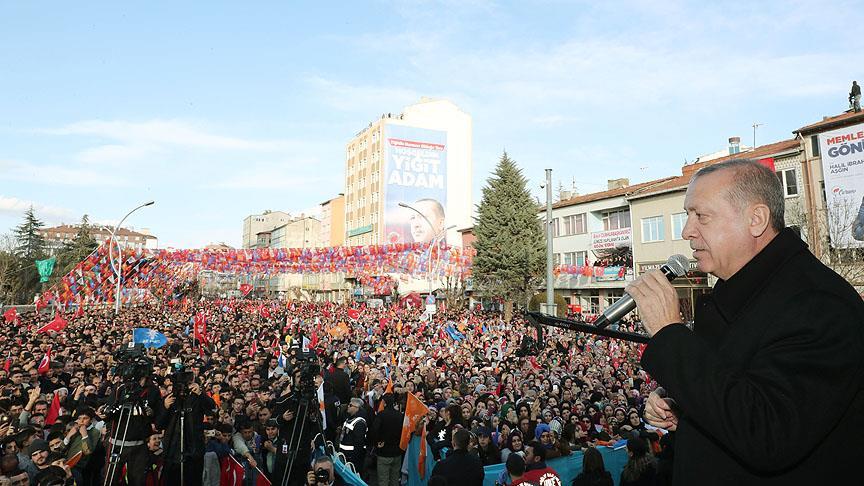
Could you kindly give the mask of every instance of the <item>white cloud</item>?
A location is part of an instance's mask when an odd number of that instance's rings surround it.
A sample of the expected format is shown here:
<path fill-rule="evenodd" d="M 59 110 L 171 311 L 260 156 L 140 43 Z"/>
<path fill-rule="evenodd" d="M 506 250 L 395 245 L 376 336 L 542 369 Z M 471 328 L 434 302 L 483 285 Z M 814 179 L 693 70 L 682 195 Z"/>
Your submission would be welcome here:
<path fill-rule="evenodd" d="M 293 142 L 286 140 L 254 140 L 215 134 L 191 123 L 178 120 L 157 120 L 134 122 L 119 120 L 90 120 L 77 122 L 59 128 L 39 130 L 40 132 L 57 135 L 71 135 L 90 136 L 119 141 L 135 146 L 161 146 L 165 145 L 213 150 L 278 151 L 289 149 L 295 146 Z"/>
<path fill-rule="evenodd" d="M 396 113 L 405 106 L 418 101 L 421 95 L 416 90 L 382 85 L 355 85 L 318 76 L 310 76 L 305 80 L 315 92 L 315 97 L 334 109 L 364 113 L 371 117 L 380 114 L 385 110 Z"/>
<path fill-rule="evenodd" d="M 133 162 L 143 160 L 158 150 L 155 147 L 142 145 L 129 145 L 107 144 L 89 148 L 78 153 L 76 157 L 79 161 L 89 164 L 122 164 L 128 162 Z"/>
<path fill-rule="evenodd" d="M 21 215 L 32 206 L 34 208 L 37 217 L 45 221 L 49 221 L 54 222 L 64 220 L 68 221 L 75 218 L 75 213 L 71 210 L 67 208 L 41 204 L 35 201 L 20 199 L 15 197 L 0 195 L 0 215 L 4 215 L 16 217 Z"/>
<path fill-rule="evenodd" d="M 55 165 L 47 164 L 43 165 L 27 162 L 7 160 L 0 160 L 0 180 L 4 180 L 34 183 L 48 185 L 79 186 L 109 186 L 116 187 L 129 185 L 129 180 L 120 175 L 102 170 L 95 170 L 83 167 L 76 167 L 72 165 Z"/>

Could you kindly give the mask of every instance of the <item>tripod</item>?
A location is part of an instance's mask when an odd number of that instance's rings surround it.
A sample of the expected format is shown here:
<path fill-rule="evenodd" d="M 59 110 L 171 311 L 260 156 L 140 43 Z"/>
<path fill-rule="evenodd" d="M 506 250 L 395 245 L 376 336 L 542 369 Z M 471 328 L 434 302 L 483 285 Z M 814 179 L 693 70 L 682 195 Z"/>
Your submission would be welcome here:
<path fill-rule="evenodd" d="M 294 422 L 291 436 L 287 444 L 288 448 L 288 458 L 283 471 L 281 486 L 288 486 L 300 448 L 304 445 L 304 433 L 307 429 L 307 422 L 311 423 L 310 427 L 314 428 L 314 437 L 323 436 L 323 431 L 318 411 L 317 400 L 304 395 L 300 397 L 294 416 Z M 317 405 L 314 407 L 310 407 L 310 403 L 314 401 Z"/>
<path fill-rule="evenodd" d="M 133 400 L 134 396 L 139 393 L 137 383 L 124 384 L 125 387 L 119 410 L 119 414 L 109 438 L 110 447 L 108 453 L 109 463 L 106 472 L 103 486 L 110 486 L 114 484 L 114 480 L 116 476 L 121 456 L 127 444 L 127 435 L 132 418 L 135 413 L 136 406 Z M 118 433 L 122 426 L 122 434 L 118 436 Z M 143 407 L 139 406 L 137 407 L 143 411 Z"/>

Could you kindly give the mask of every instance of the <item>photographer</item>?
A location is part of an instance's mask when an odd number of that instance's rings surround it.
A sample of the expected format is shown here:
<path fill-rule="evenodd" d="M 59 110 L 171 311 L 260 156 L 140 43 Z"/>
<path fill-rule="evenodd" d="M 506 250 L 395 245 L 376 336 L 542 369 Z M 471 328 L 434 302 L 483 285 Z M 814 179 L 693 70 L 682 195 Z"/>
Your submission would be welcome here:
<path fill-rule="evenodd" d="M 217 415 L 216 405 L 210 397 L 202 393 L 201 386 L 193 381 L 194 375 L 190 372 L 183 371 L 179 368 L 167 378 L 171 381 L 168 394 L 164 397 L 164 407 L 156 422 L 158 427 L 164 430 L 163 444 L 164 448 L 164 474 L 167 484 L 189 485 L 201 485 L 202 478 L 205 448 L 204 431 L 204 417 Z"/>
<path fill-rule="evenodd" d="M 307 486 L 338 486 L 346 484 L 339 477 L 335 475 L 335 467 L 331 458 L 325 455 L 318 458 L 313 463 L 312 468 L 307 474 Z"/>
<path fill-rule="evenodd" d="M 116 374 L 124 381 L 110 394 L 104 417 L 112 423 L 108 433 L 108 454 L 109 462 L 106 469 L 106 485 L 114 485 L 126 481 L 133 486 L 144 486 L 149 459 L 149 454 L 145 442 L 152 433 L 154 418 L 161 414 L 162 402 L 157 386 L 151 381 L 152 363 L 143 353 L 143 347 L 120 350 Z M 124 465 L 126 469 L 125 479 L 122 473 Z"/>

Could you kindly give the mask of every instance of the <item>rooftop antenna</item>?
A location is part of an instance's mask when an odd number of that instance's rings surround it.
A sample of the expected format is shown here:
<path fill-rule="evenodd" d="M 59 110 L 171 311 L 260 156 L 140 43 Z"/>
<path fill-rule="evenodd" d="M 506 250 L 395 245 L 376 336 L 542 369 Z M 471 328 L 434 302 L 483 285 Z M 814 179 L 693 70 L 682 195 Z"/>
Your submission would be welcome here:
<path fill-rule="evenodd" d="M 764 125 L 763 123 L 754 122 L 752 126 L 753 128 L 753 145 L 752 149 L 755 150 L 756 146 L 756 134 L 757 128 Z"/>

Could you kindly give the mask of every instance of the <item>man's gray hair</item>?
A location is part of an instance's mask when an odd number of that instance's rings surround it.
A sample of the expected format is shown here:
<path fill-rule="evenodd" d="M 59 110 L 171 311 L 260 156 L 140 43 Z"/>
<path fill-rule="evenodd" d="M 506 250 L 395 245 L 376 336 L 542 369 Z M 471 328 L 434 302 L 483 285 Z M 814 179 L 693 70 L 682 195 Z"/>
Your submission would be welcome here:
<path fill-rule="evenodd" d="M 781 184 L 777 175 L 764 165 L 753 159 L 734 159 L 704 167 L 693 176 L 691 183 L 699 177 L 724 170 L 733 170 L 733 185 L 725 189 L 726 198 L 732 204 L 742 209 L 748 204 L 761 203 L 768 207 L 770 215 L 770 226 L 779 233 L 785 226 L 785 201 Z"/>
<path fill-rule="evenodd" d="M 364 404 L 364 402 L 362 399 L 358 398 L 354 397 L 356 398 L 351 398 L 349 403 L 354 406 L 358 408 L 362 408 Z"/>

